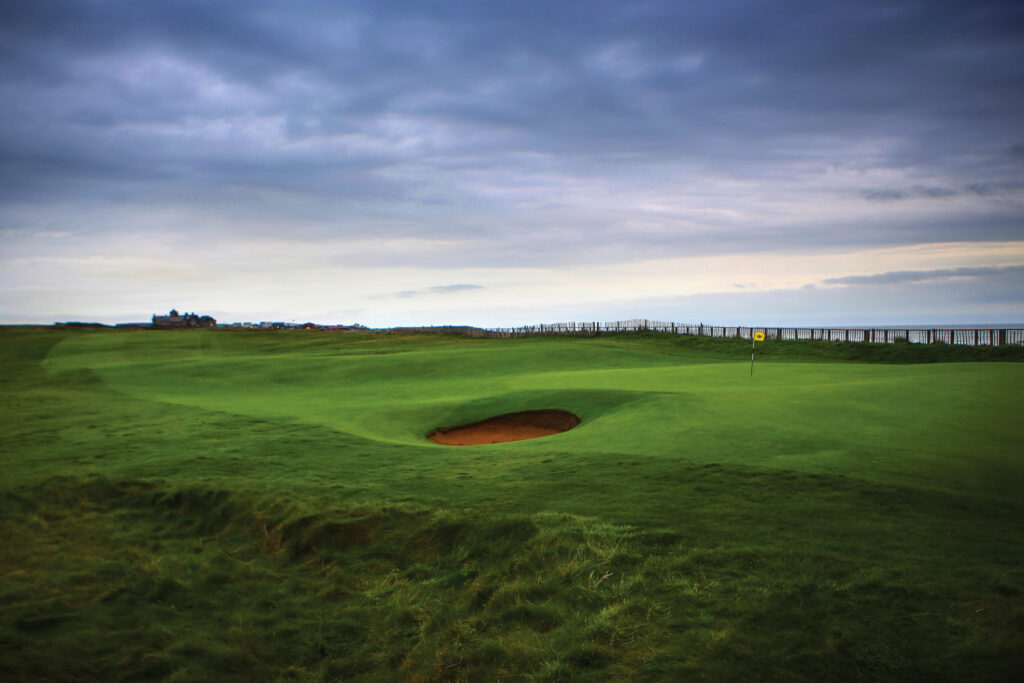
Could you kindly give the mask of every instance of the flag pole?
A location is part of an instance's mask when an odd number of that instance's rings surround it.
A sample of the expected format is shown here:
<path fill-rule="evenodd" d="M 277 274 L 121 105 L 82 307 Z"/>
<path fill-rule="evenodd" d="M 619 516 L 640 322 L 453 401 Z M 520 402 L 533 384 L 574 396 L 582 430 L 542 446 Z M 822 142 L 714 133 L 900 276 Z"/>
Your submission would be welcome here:
<path fill-rule="evenodd" d="M 752 329 L 752 337 L 751 356 L 750 373 L 750 377 L 752 377 L 754 358 L 755 339 L 754 336 L 755 334 Z"/>
<path fill-rule="evenodd" d="M 753 371 L 754 359 L 755 341 L 763 341 L 765 338 L 765 332 L 755 332 L 751 327 L 751 332 L 752 336 L 751 341 L 752 344 L 751 349 L 751 354 L 750 377 L 752 377 Z"/>

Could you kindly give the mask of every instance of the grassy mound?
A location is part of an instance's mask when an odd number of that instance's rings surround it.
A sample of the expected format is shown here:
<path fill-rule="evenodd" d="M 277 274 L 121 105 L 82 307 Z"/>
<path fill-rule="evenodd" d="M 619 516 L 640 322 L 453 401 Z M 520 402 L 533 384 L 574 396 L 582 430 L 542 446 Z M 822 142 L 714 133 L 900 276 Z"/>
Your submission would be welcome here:
<path fill-rule="evenodd" d="M 396 680 L 606 680 L 613 677 L 664 680 L 1007 680 L 1020 669 L 1024 626 L 1024 506 L 1018 498 L 1024 472 L 1016 395 L 1024 370 L 1019 363 L 878 364 L 767 354 L 751 381 L 743 352 L 727 342 L 634 335 L 581 339 L 463 339 L 450 337 L 43 330 L 0 330 L 4 486 L 0 493 L 0 676 L 24 680 Z M 543 439 L 458 450 L 435 446 L 421 439 L 429 427 L 555 404 L 585 418 L 579 428 Z"/>
<path fill-rule="evenodd" d="M 526 675 L 541 679 L 645 676 L 715 680 L 752 677 L 818 680 L 850 677 L 931 678 L 956 670 L 995 679 L 1012 673 L 1019 642 L 1021 577 L 994 570 L 999 531 L 970 541 L 974 565 L 959 567 L 944 555 L 958 546 L 941 540 L 951 532 L 973 532 L 978 517 L 1006 525 L 996 509 L 943 513 L 949 500 L 905 497 L 909 492 L 872 490 L 857 484 L 778 475 L 746 483 L 719 468 L 703 467 L 686 473 L 707 500 L 770 485 L 780 501 L 810 496 L 813 503 L 781 504 L 780 518 L 741 533 L 722 522 L 709 528 L 641 529 L 571 515 L 546 513 L 485 518 L 470 510 L 332 506 L 329 500 L 304 501 L 311 509 L 280 503 L 271 496 L 197 488 L 170 490 L 150 482 L 58 478 L 2 500 L 7 517 L 4 565 L 18 568 L 5 576 L 5 652 L 0 669 L 13 678 L 117 680 L 159 677 L 265 679 L 288 673 L 292 677 L 468 679 Z M 872 547 L 872 533 L 841 533 L 843 543 L 828 543 L 825 525 L 795 525 L 809 507 L 823 513 L 825 498 L 832 507 L 864 509 L 861 526 L 893 525 L 904 514 L 944 519 L 944 534 L 933 533 L 918 520 L 883 548 Z M 774 543 L 757 540 L 761 533 L 780 535 Z M 909 549 L 895 545 L 918 537 Z"/>

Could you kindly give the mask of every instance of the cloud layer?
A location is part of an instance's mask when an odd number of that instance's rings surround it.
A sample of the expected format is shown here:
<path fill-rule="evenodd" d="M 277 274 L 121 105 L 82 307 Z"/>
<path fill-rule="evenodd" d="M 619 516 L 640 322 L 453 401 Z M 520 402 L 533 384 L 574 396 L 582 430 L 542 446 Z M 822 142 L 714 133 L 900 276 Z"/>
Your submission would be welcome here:
<path fill-rule="evenodd" d="M 52 270 L 62 258 L 91 258 L 95 268 L 69 283 L 59 270 L 46 271 L 60 286 L 22 306 L 30 279 L 4 278 L 0 309 L 9 321 L 45 310 L 55 316 L 77 310 L 66 293 L 121 271 L 126 287 L 154 298 L 168 295 L 161 278 L 217 252 L 219 268 L 194 274 L 211 285 L 242 282 L 250 271 L 302 270 L 302 262 L 282 264 L 283 254 L 332 255 L 336 268 L 292 281 L 343 292 L 337 311 L 361 311 L 375 301 L 450 293 L 445 302 L 529 289 L 514 273 L 571 266 L 613 267 L 657 259 L 851 251 L 954 242 L 1024 243 L 1024 9 L 1012 2 L 732 2 L 713 6 L 663 1 L 638 3 L 318 2 L 203 3 L 55 0 L 47 3 L 0 2 L 0 257 L 7 272 L 21 271 L 27 259 Z M 365 286 L 344 275 L 353 266 L 387 269 L 402 284 Z M 109 261 L 111 245 L 137 243 L 141 266 L 126 274 Z M 877 277 L 876 273 L 843 270 L 826 279 Z M 486 280 L 463 280 L 466 267 L 488 270 Z M 549 315 L 544 300 L 531 304 L 537 318 Z M 733 281 L 724 278 L 706 291 L 728 291 Z M 658 288 L 626 292 L 640 302 Z M 484 289 L 450 288 L 457 282 L 479 282 Z M 185 303 L 153 301 L 153 309 Z"/>
<path fill-rule="evenodd" d="M 1021 278 L 1024 274 L 1024 266 L 1012 266 L 1008 267 L 964 267 L 952 269 L 939 269 L 927 271 L 899 271 L 860 276 L 849 276 L 834 278 L 827 278 L 822 281 L 826 285 L 887 285 L 903 283 L 941 281 L 954 279 L 1004 277 Z"/>

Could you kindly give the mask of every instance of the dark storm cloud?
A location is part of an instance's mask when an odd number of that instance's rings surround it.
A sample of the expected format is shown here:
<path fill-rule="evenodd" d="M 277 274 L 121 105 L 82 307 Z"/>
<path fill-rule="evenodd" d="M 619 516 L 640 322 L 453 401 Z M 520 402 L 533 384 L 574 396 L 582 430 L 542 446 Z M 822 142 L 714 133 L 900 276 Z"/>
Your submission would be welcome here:
<path fill-rule="evenodd" d="M 950 269 L 940 269 L 924 271 L 895 271 L 864 276 L 850 276 L 826 279 L 822 282 L 827 285 L 888 285 L 914 282 L 937 281 L 964 278 L 1003 278 L 1007 277 L 1020 278 L 1024 275 L 1024 266 L 1009 266 L 1005 267 L 969 267 Z"/>
<path fill-rule="evenodd" d="M 886 189 L 869 190 L 864 192 L 864 197 L 871 201 L 894 201 L 913 198 L 944 199 L 957 195 L 958 191 L 953 189 L 941 187 L 915 186 L 904 190 Z M 984 194 L 980 184 L 974 186 L 976 194 Z"/>
<path fill-rule="evenodd" d="M 1024 12 L 1018 3 L 746 1 L 719 5 L 670 2 L 505 3 L 455 2 L 160 2 L 57 0 L 50 2 L 0 2 L 0 200 L 10 203 L 141 202 L 184 205 L 236 216 L 320 221 L 329 231 L 364 230 L 370 218 L 379 232 L 449 236 L 542 231 L 569 249 L 618 250 L 632 238 L 622 218 L 561 211 L 576 182 L 602 180 L 597 189 L 653 186 L 667 164 L 685 168 L 694 177 L 787 181 L 810 169 L 910 168 L 943 181 L 859 190 L 866 199 L 951 198 L 978 188 L 1020 187 L 1021 107 L 1024 97 Z M 736 236 L 708 222 L 699 234 L 676 228 L 628 247 L 658 251 L 735 241 Z M 1024 236 L 1014 207 L 949 229 L 977 240 Z M 770 228 L 755 237 L 777 246 L 833 243 L 849 237 L 846 227 L 805 229 Z M 898 242 L 910 233 L 877 227 L 863 232 L 879 242 Z M 890 140 L 879 150 L 850 159 L 846 150 Z M 936 227 L 930 237 L 946 239 L 948 231 Z"/>
<path fill-rule="evenodd" d="M 886 202 L 910 199 L 946 199 L 965 194 L 985 197 L 989 196 L 1015 194 L 1022 189 L 1022 184 L 1011 182 L 975 182 L 960 188 L 953 188 L 937 186 L 927 186 L 917 185 L 902 189 L 885 188 L 865 190 L 862 194 L 865 199 L 875 202 Z"/>

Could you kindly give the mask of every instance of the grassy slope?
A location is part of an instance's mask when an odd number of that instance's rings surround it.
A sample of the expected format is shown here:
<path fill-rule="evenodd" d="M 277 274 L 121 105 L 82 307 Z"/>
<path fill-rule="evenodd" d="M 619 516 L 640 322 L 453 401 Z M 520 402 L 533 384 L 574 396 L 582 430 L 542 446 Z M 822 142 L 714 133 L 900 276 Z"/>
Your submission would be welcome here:
<path fill-rule="evenodd" d="M 4 505 L 0 673 L 58 679 L 70 671 L 103 678 L 337 677 L 451 679 L 504 676 L 543 679 L 665 678 L 998 679 L 1018 669 L 1024 622 L 1019 388 L 1022 363 L 898 365 L 828 362 L 827 353 L 893 362 L 959 352 L 856 345 L 768 344 L 751 380 L 741 343 L 656 337 L 501 340 L 200 332 L 66 332 L 4 329 Z M 583 426 L 549 439 L 466 449 L 438 447 L 421 438 L 430 428 L 531 407 L 565 407 L 583 416 Z"/>

